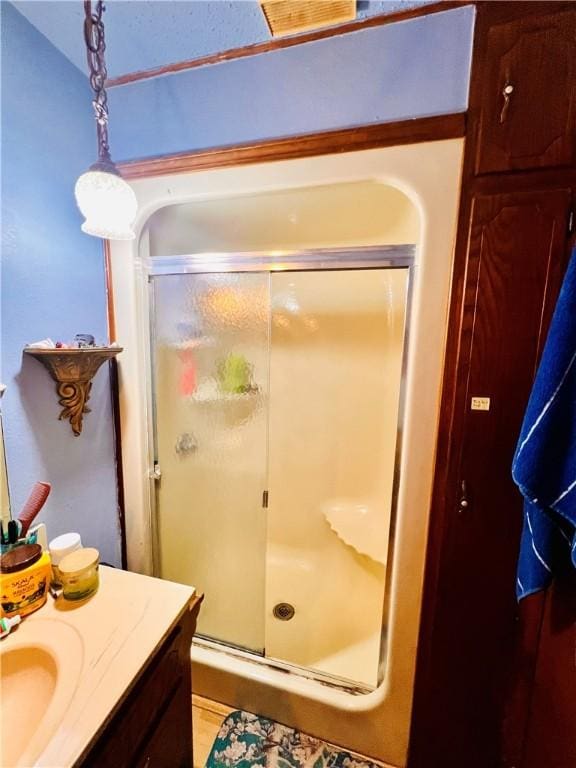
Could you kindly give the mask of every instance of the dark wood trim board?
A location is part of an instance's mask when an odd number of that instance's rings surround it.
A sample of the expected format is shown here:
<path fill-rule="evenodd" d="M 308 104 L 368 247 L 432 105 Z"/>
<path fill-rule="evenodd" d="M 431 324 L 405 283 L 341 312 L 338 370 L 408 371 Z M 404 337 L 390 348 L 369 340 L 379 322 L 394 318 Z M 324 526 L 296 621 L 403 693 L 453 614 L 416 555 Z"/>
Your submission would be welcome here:
<path fill-rule="evenodd" d="M 240 145 L 187 152 L 172 155 L 119 162 L 118 166 L 124 178 L 133 179 L 250 164 L 295 159 L 320 155 L 364 150 L 392 146 L 443 140 L 463 137 L 466 129 L 466 117 L 463 112 L 445 115 L 369 125 L 284 138 L 279 138 Z"/>

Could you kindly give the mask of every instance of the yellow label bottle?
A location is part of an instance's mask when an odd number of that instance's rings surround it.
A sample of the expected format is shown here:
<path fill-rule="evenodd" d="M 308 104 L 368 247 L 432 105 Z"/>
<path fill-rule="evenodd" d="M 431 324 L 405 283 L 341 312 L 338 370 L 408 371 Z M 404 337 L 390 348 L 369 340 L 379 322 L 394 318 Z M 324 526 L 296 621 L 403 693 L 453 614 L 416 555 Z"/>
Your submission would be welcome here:
<path fill-rule="evenodd" d="M 10 617 L 17 614 L 24 616 L 40 608 L 46 601 L 51 575 L 51 563 L 49 554 L 43 551 L 41 546 L 37 544 L 16 546 L 0 557 L 0 608 L 3 616 Z"/>

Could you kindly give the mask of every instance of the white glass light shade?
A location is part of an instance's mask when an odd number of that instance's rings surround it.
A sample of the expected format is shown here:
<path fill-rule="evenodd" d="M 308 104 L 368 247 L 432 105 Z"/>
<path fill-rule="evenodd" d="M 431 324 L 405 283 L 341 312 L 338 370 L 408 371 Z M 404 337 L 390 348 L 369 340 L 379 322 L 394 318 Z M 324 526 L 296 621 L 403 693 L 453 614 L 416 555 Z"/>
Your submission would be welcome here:
<path fill-rule="evenodd" d="M 128 183 L 121 176 L 105 171 L 91 169 L 79 177 L 75 187 L 75 194 L 78 207 L 86 219 L 80 228 L 87 234 L 111 240 L 127 240 L 134 239 L 135 235 L 133 227 L 137 212 L 137 201 L 134 192 Z"/>

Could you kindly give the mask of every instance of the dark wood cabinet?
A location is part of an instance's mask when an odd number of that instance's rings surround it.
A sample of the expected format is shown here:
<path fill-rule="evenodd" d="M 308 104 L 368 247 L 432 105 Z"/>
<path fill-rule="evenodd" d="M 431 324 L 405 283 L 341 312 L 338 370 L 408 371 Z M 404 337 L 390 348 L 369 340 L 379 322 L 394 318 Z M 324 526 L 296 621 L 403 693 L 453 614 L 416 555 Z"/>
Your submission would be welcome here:
<path fill-rule="evenodd" d="M 511 477 L 511 464 L 523 417 L 574 237 L 570 223 L 576 189 L 576 3 L 520 2 L 478 2 L 461 197 L 423 603 L 409 761 L 410 768 L 576 768 L 576 737 L 560 735 L 576 717 L 576 678 L 566 666 L 573 665 L 575 631 L 566 616 L 576 617 L 576 604 L 555 588 L 556 610 L 549 606 L 552 596 L 531 596 L 519 608 L 514 594 L 522 518 L 522 498 Z M 514 86 L 507 102 L 502 91 L 507 84 Z"/>
<path fill-rule="evenodd" d="M 134 683 L 126 698 L 83 757 L 75 764 L 84 768 L 192 768 L 192 713 L 190 649 L 202 598 L 195 597 L 186 613 L 175 626 Z"/>
<path fill-rule="evenodd" d="M 566 236 L 572 195 L 570 189 L 548 190 L 473 197 L 468 259 L 468 277 L 465 288 L 462 339 L 467 382 L 460 402 L 462 430 L 450 554 L 451 562 L 459 574 L 459 583 L 452 587 L 445 609 L 454 614 L 467 613 L 460 654 L 477 719 L 470 722 L 464 732 L 472 744 L 477 729 L 499 733 L 504 715 L 509 660 L 513 650 L 516 611 L 515 588 L 516 558 L 522 523 L 522 498 L 511 477 L 512 461 L 539 356 L 566 262 Z M 496 740 L 470 761 L 470 765 L 496 765 L 498 744 Z M 474 659 L 491 658 L 490 665 L 474 664 Z"/>
<path fill-rule="evenodd" d="M 564 574 L 555 582 L 546 595 L 541 625 L 529 719 L 527 723 L 523 762 L 521 768 L 573 768 L 576 764 L 576 666 L 574 659 L 576 644 L 576 573 L 572 571 Z"/>
<path fill-rule="evenodd" d="M 471 194 L 468 219 L 463 225 L 466 269 L 461 292 L 462 304 L 458 334 L 459 354 L 448 472 L 442 500 L 443 550 L 431 643 L 435 675 L 427 682 L 427 703 L 420 718 L 428 717 L 427 740 L 417 745 L 413 766 L 465 766 L 469 768 L 495 768 L 502 765 L 500 736 L 505 715 L 516 630 L 515 570 L 522 522 L 522 499 L 511 478 L 512 459 L 539 356 L 566 265 L 568 225 L 572 202 L 572 188 L 536 189 L 506 193 Z M 433 700 L 443 700 L 443 708 L 433 709 Z M 438 742 L 438 753 L 430 747 Z"/>
<path fill-rule="evenodd" d="M 569 10 L 556 13 L 550 13 L 494 23 L 489 29 L 485 40 L 487 65 L 485 69 L 478 126 L 478 135 L 475 170 L 479 174 L 547 167 L 568 166 L 576 160 L 576 14 Z M 498 3 L 503 7 L 509 3 Z"/>

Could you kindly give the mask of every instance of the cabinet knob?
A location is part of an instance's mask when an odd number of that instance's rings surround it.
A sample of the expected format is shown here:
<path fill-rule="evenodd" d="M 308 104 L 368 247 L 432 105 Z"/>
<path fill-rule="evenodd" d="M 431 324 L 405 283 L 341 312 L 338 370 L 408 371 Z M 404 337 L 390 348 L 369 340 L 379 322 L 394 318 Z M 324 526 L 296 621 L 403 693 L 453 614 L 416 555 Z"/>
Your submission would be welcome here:
<path fill-rule="evenodd" d="M 461 492 L 458 511 L 461 513 L 467 510 L 469 506 L 469 501 L 467 495 L 467 484 L 464 479 L 461 483 Z"/>
<path fill-rule="evenodd" d="M 514 85 L 508 82 L 507 82 L 504 87 L 502 91 L 502 95 L 504 100 L 500 115 L 500 124 L 504 123 L 506 119 L 508 111 L 512 93 L 514 92 Z"/>

